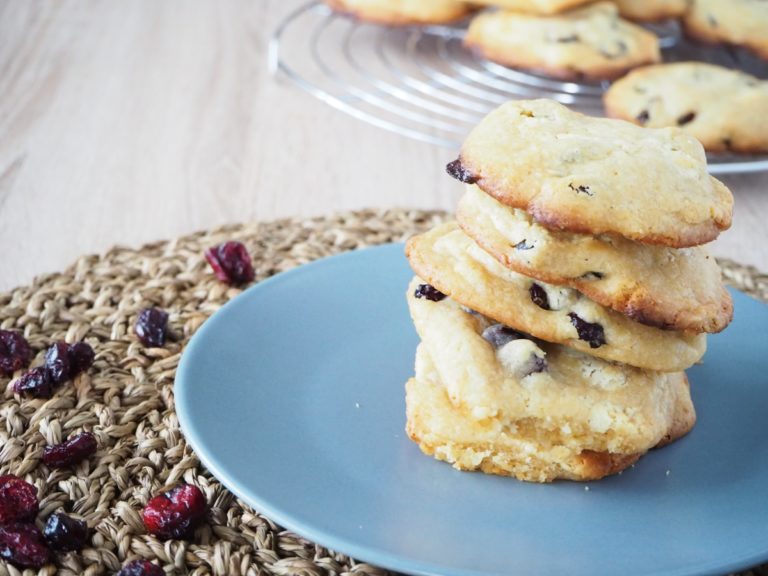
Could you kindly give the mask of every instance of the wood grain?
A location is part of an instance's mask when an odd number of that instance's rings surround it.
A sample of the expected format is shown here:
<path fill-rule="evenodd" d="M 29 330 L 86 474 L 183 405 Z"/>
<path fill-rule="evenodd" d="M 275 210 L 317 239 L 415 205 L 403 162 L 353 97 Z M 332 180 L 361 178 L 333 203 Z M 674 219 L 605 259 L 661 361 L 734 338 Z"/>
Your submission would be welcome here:
<path fill-rule="evenodd" d="M 300 1 L 133 0 L 129 2 L 86 0 L 0 1 L 0 281 L 0 290 L 28 282 L 37 274 L 61 269 L 82 253 L 101 252 L 116 244 L 136 245 L 230 222 L 312 215 L 363 207 L 411 206 L 452 209 L 462 189 L 442 169 L 453 153 L 378 130 L 332 109 L 267 73 L 267 40 L 276 23 Z M 713 245 L 715 253 L 768 270 L 767 230 L 764 222 L 768 209 L 768 175 L 725 178 L 736 194 L 735 226 Z"/>

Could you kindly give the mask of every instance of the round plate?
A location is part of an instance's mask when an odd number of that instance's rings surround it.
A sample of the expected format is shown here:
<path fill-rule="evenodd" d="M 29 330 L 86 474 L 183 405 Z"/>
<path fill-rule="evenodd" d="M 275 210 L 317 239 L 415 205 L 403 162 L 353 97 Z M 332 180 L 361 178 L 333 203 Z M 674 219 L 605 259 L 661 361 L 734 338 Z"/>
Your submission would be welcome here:
<path fill-rule="evenodd" d="M 281 525 L 320 544 L 374 564 L 403 572 L 446 576 L 518 574 L 589 576 L 629 573 L 673 576 L 724 573 L 768 559 L 768 495 L 768 346 L 763 332 L 768 324 L 768 307 L 735 291 L 736 319 L 724 333 L 710 337 L 706 360 L 689 371 L 699 421 L 691 434 L 667 448 L 651 452 L 623 474 L 587 484 L 568 482 L 539 485 L 477 473 L 460 472 L 421 453 L 404 432 L 404 383 L 412 373 L 417 338 L 407 311 L 404 292 L 411 274 L 400 245 L 387 245 L 321 260 L 261 282 L 227 304 L 202 326 L 183 353 L 175 384 L 176 408 L 186 438 L 209 471 L 240 498 Z"/>

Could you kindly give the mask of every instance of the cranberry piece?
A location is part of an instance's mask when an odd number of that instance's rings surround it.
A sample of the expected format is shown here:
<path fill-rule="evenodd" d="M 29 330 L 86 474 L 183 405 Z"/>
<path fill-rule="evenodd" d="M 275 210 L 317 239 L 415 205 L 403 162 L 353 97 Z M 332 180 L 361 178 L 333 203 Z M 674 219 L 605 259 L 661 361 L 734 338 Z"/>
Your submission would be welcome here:
<path fill-rule="evenodd" d="M 142 514 L 144 525 L 148 532 L 162 539 L 179 538 L 186 538 L 190 536 L 196 527 L 204 518 L 206 511 L 206 500 L 200 489 L 192 485 L 182 484 L 165 493 L 152 498 L 144 509 Z"/>
<path fill-rule="evenodd" d="M 69 346 L 66 342 L 58 341 L 49 347 L 46 352 L 44 365 L 50 372 L 51 377 L 55 385 L 60 385 L 70 378 L 71 366 L 69 352 Z"/>
<path fill-rule="evenodd" d="M 93 363 L 95 356 L 93 348 L 87 342 L 77 342 L 69 347 L 69 356 L 71 375 L 73 377 L 87 370 Z"/>
<path fill-rule="evenodd" d="M 481 336 L 495 348 L 500 348 L 511 341 L 526 338 L 523 334 L 503 324 L 494 324 L 485 329 Z"/>
<path fill-rule="evenodd" d="M 223 282 L 234 285 L 239 285 L 252 281 L 255 276 L 250 255 L 245 247 L 241 242 L 230 241 L 211 247 L 205 251 L 205 257 L 213 269 L 217 278 Z"/>
<path fill-rule="evenodd" d="M 649 112 L 648 110 L 643 110 L 636 116 L 636 120 L 641 124 L 646 124 L 648 121 L 650 117 Z"/>
<path fill-rule="evenodd" d="M 22 568 L 28 567 L 39 568 L 48 562 L 50 554 L 40 532 L 34 524 L 11 524 L 0 527 L 0 559 L 6 560 L 15 565 Z"/>
<path fill-rule="evenodd" d="M 43 365 L 32 369 L 23 374 L 14 384 L 13 389 L 16 393 L 23 394 L 27 394 L 34 397 L 51 397 L 54 387 L 54 383 L 49 369 Z"/>
<path fill-rule="evenodd" d="M 59 444 L 45 447 L 42 455 L 42 459 L 45 464 L 52 468 L 60 468 L 70 466 L 78 463 L 93 454 L 97 448 L 97 443 L 93 434 L 89 432 L 85 432 L 76 435 Z"/>
<path fill-rule="evenodd" d="M 677 119 L 677 122 L 678 126 L 682 126 L 687 124 L 693 121 L 696 117 L 696 113 L 694 112 L 690 112 L 688 113 L 683 115 Z"/>
<path fill-rule="evenodd" d="M 431 285 L 427 284 L 421 284 L 414 290 L 414 296 L 417 298 L 425 298 L 430 301 L 437 302 L 443 300 L 447 296 Z"/>
<path fill-rule="evenodd" d="M 165 576 L 164 570 L 158 566 L 146 560 L 133 560 L 133 561 L 126 563 L 116 575 L 117 576 Z"/>
<path fill-rule="evenodd" d="M 27 367 L 31 361 L 32 353 L 28 343 L 24 337 L 18 332 L 6 330 L 0 330 L 0 375 L 5 375 L 9 376 L 17 370 Z"/>
<path fill-rule="evenodd" d="M 144 345 L 150 347 L 160 347 L 165 344 L 167 329 L 168 314 L 162 310 L 155 308 L 146 308 L 140 312 L 135 325 L 135 333 Z"/>
<path fill-rule="evenodd" d="M 548 300 L 548 296 L 546 290 L 540 285 L 536 283 L 532 283 L 529 289 L 530 297 L 534 304 L 545 310 L 551 310 L 550 305 Z"/>
<path fill-rule="evenodd" d="M 33 485 L 14 475 L 2 475 L 0 479 L 0 525 L 8 524 L 16 522 L 29 522 L 33 521 L 38 512 L 37 490 Z"/>
<path fill-rule="evenodd" d="M 517 243 L 514 247 L 515 249 L 523 251 L 532 249 L 534 247 L 533 244 L 529 244 L 526 239 L 523 239 L 523 240 Z"/>
<path fill-rule="evenodd" d="M 473 174 L 463 166 L 460 157 L 446 165 L 446 170 L 449 175 L 458 180 L 464 183 L 473 184 L 479 180 L 479 177 Z"/>
<path fill-rule="evenodd" d="M 573 325 L 576 329 L 580 340 L 588 342 L 591 348 L 598 348 L 606 343 L 603 325 L 596 323 L 590 323 L 584 320 L 574 313 L 569 313 L 568 315 Z"/>
<path fill-rule="evenodd" d="M 85 546 L 88 538 L 88 529 L 85 521 L 75 519 L 62 513 L 54 513 L 47 519 L 43 532 L 43 536 L 50 547 L 56 550 L 68 551 L 79 550 Z"/>

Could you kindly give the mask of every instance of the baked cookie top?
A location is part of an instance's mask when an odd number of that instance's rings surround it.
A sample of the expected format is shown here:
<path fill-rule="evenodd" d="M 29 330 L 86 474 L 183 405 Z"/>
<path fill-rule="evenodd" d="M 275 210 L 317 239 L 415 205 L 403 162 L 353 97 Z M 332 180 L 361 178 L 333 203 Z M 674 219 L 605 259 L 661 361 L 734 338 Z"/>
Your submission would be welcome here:
<path fill-rule="evenodd" d="M 687 0 L 612 0 L 617 6 L 621 16 L 631 20 L 640 21 L 656 21 L 671 18 L 678 18 L 684 15 L 687 9 Z"/>
<path fill-rule="evenodd" d="M 470 4 L 456 0 L 324 0 L 326 4 L 335 10 L 351 14 L 362 20 L 388 25 L 437 24 L 450 22 L 462 19 L 475 10 Z"/>
<path fill-rule="evenodd" d="M 406 253 L 414 271 L 441 292 L 473 310 L 513 328 L 550 342 L 558 343 L 604 359 L 616 361 L 650 370 L 677 371 L 688 368 L 701 358 L 706 348 L 705 335 L 689 335 L 642 325 L 616 312 L 599 305 L 572 288 L 551 285 L 515 272 L 503 266 L 471 240 L 452 221 L 408 240 Z"/>
<path fill-rule="evenodd" d="M 599 303 L 644 324 L 667 329 L 695 332 L 719 332 L 727 326 L 733 316 L 733 304 L 730 295 L 723 285 L 719 267 L 703 246 L 679 249 L 641 244 L 616 236 L 594 236 L 549 230 L 537 224 L 526 212 L 503 205 L 473 185 L 467 185 L 464 196 L 460 199 L 456 217 L 463 230 L 503 265 L 524 275 L 554 284 L 572 287 Z"/>
<path fill-rule="evenodd" d="M 567 79 L 588 78 L 596 79 L 613 78 L 634 67 L 660 61 L 659 41 L 655 35 L 620 18 L 616 6 L 607 2 L 600 2 L 561 14 L 545 17 L 509 11 L 485 12 L 475 17 L 471 22 L 464 40 L 465 44 L 491 60 L 508 66 L 541 71 L 551 76 Z"/>
<path fill-rule="evenodd" d="M 706 159 L 702 144 L 679 128 L 649 129 L 618 120 L 591 117 L 573 111 L 551 100 L 509 101 L 490 113 L 470 133 L 463 144 L 459 160 L 448 165 L 449 172 L 464 182 L 475 183 L 502 203 L 528 211 L 535 221 L 547 228 L 589 234 L 615 234 L 643 243 L 682 247 L 697 245 L 713 240 L 731 224 L 733 198 L 728 188 L 707 173 Z"/>
<path fill-rule="evenodd" d="M 635 70 L 614 83 L 604 96 L 604 103 L 608 115 L 650 127 L 679 126 L 697 138 L 707 150 L 716 151 L 759 152 L 768 150 L 768 83 L 745 73 L 706 63 L 696 62 L 684 62 L 650 66 Z"/>
<path fill-rule="evenodd" d="M 583 5 L 593 2 L 595 0 L 473 0 L 473 3 L 498 7 L 504 9 L 527 13 L 545 15 L 550 15 L 558 13 Z"/>
<path fill-rule="evenodd" d="M 752 50 L 762 57 L 768 59 L 768 4 L 763 0 L 693 0 L 683 20 L 684 26 L 687 33 L 701 40 L 709 42 L 725 42 L 744 46 Z"/>
<path fill-rule="evenodd" d="M 663 373 L 644 370 L 602 360 L 563 346 L 544 342 L 496 323 L 481 315 L 469 313 L 450 298 L 434 301 L 414 296 L 423 280 L 416 278 L 408 288 L 408 304 L 416 329 L 442 383 L 451 405 L 461 410 L 466 420 L 509 428 L 539 441 L 541 446 L 554 445 L 624 454 L 643 452 L 656 445 L 665 438 L 675 420 L 678 386 L 686 382 L 683 372 Z M 423 375 L 417 356 L 416 379 Z"/>

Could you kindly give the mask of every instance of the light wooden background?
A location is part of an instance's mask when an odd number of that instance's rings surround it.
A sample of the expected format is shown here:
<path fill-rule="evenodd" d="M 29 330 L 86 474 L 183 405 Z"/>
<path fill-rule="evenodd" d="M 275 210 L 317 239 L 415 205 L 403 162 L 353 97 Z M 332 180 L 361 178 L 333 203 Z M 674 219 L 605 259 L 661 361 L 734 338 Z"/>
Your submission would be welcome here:
<path fill-rule="evenodd" d="M 291 86 L 268 77 L 266 51 L 268 37 L 280 18 L 298 4 L 298 0 L 0 0 L 0 290 L 29 282 L 35 274 L 60 270 L 80 254 L 105 251 L 114 244 L 136 245 L 230 222 L 298 215 L 315 215 L 353 208 L 403 206 L 453 208 L 461 188 L 442 169 L 453 153 L 389 134 L 339 113 Z M 768 175 L 726 178 L 736 197 L 735 226 L 714 244 L 714 252 L 767 270 Z"/>

